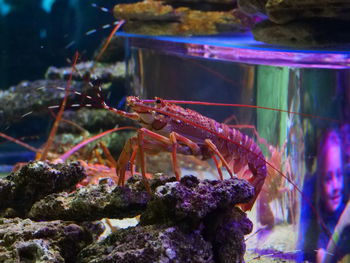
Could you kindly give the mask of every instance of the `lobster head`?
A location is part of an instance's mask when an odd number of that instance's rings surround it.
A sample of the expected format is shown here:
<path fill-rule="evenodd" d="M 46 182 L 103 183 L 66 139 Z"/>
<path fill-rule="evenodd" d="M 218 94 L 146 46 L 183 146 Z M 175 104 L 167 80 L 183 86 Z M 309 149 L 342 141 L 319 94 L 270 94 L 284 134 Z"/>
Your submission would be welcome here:
<path fill-rule="evenodd" d="M 163 128 L 168 122 L 169 117 L 161 112 L 166 112 L 166 110 L 170 104 L 170 103 L 157 97 L 153 100 L 142 100 L 135 96 L 128 96 L 126 100 L 127 100 L 127 104 L 131 109 L 134 112 L 138 114 L 141 125 L 150 129 L 154 130 L 158 130 Z"/>

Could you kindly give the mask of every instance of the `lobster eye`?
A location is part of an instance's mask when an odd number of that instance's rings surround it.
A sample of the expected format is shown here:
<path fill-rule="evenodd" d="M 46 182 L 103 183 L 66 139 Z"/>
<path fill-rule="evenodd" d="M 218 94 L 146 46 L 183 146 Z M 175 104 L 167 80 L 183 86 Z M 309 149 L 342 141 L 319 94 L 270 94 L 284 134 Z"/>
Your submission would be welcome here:
<path fill-rule="evenodd" d="M 156 101 L 157 104 L 160 104 L 161 102 L 160 98 L 159 100 L 158 98 Z"/>

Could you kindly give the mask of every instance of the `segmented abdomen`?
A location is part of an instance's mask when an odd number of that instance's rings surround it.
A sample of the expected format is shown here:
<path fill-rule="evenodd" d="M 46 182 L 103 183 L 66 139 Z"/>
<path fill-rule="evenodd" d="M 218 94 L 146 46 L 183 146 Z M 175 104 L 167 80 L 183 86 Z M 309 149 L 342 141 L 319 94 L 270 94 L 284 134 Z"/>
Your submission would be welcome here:
<path fill-rule="evenodd" d="M 232 165 L 233 170 L 236 174 L 247 166 L 253 175 L 249 178 L 245 178 L 255 187 L 255 195 L 252 201 L 246 205 L 245 210 L 250 210 L 262 188 L 267 174 L 266 161 L 264 156 L 260 148 L 251 137 L 248 136 L 233 128 L 231 128 L 224 124 L 215 124 L 218 125 L 217 129 L 226 139 L 219 137 L 214 141 L 213 141 L 222 155 L 223 155 L 226 161 Z"/>

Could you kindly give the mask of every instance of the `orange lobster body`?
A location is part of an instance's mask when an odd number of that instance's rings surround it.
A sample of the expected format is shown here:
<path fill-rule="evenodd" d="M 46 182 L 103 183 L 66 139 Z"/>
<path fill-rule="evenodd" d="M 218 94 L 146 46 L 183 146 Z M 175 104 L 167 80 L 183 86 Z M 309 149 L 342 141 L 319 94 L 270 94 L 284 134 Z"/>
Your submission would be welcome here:
<path fill-rule="evenodd" d="M 133 114 L 114 109 L 106 105 L 106 108 L 124 116 L 139 121 L 143 128 L 139 130 L 138 136 L 130 139 L 126 145 L 118 161 L 119 173 L 120 178 L 124 178 L 125 169 L 130 159 L 132 163 L 138 151 L 141 157 L 141 169 L 144 170 L 144 153 L 155 153 L 163 151 L 167 151 L 172 152 L 173 164 L 174 171 L 178 180 L 180 177 L 180 170 L 177 166 L 176 155 L 178 153 L 189 155 L 193 155 L 204 160 L 213 158 L 217 166 L 221 178 L 222 178 L 221 165 L 225 166 L 232 177 L 235 172 L 247 179 L 255 187 L 255 195 L 252 201 L 242 206 L 245 211 L 251 209 L 264 183 L 266 175 L 266 161 L 259 147 L 251 138 L 237 130 L 202 115 L 195 111 L 189 109 L 185 109 L 177 105 L 168 102 L 159 98 L 155 98 L 153 107 L 149 105 L 150 101 L 143 101 L 136 97 L 131 96 L 127 98 L 127 104 L 133 110 Z M 145 170 L 141 172 L 145 175 Z"/>

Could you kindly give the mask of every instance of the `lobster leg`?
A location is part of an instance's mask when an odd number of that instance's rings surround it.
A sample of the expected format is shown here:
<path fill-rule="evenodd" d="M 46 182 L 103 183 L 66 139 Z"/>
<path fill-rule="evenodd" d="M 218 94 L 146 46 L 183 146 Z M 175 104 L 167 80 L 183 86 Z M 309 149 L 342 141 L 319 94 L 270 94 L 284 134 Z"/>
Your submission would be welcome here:
<path fill-rule="evenodd" d="M 118 159 L 116 166 L 116 172 L 118 177 L 119 177 L 118 181 L 118 185 L 122 186 L 125 182 L 125 175 L 127 167 L 129 161 L 131 161 L 135 151 L 137 150 L 137 137 L 133 137 L 128 140 L 123 149 Z"/>
<path fill-rule="evenodd" d="M 142 178 L 146 188 L 150 193 L 150 187 L 146 175 L 146 170 L 145 153 L 156 153 L 162 151 L 167 151 L 171 152 L 173 169 L 177 180 L 180 180 L 181 176 L 181 172 L 177 160 L 177 153 L 196 155 L 200 155 L 201 151 L 199 146 L 194 142 L 187 138 L 173 131 L 168 138 L 145 128 L 141 128 L 138 132 L 137 137 L 130 138 L 126 144 L 118 160 L 117 173 L 120 178 L 118 184 L 123 186 L 125 179 L 125 175 L 128 162 L 131 168 L 131 173 L 132 173 L 137 152 L 139 155 Z"/>
<path fill-rule="evenodd" d="M 170 139 L 172 143 L 172 155 L 173 169 L 176 176 L 176 179 L 179 181 L 181 177 L 181 172 L 178 166 L 177 159 L 177 153 L 178 145 L 179 147 L 178 141 L 180 141 L 191 149 L 193 155 L 197 155 L 200 154 L 200 148 L 197 144 L 185 137 L 175 132 L 171 132 L 173 133 L 170 133 Z"/>
<path fill-rule="evenodd" d="M 144 135 L 146 135 L 154 140 L 169 146 L 171 147 L 173 169 L 177 180 L 180 180 L 181 176 L 181 172 L 177 161 L 177 152 L 180 150 L 181 153 L 187 154 L 190 152 L 186 152 L 182 147 L 182 151 L 178 142 L 179 142 L 191 149 L 191 154 L 195 155 L 199 155 L 200 153 L 200 148 L 196 143 L 185 137 L 175 132 L 170 133 L 170 138 L 160 135 L 149 130 L 145 128 L 141 128 L 138 133 L 143 135 L 142 136 L 142 140 Z M 140 145 L 141 141 L 139 139 L 139 143 L 140 151 L 141 152 L 141 148 L 142 146 Z M 141 160 L 141 163 L 141 171 L 143 165 Z M 141 158 L 142 159 L 143 158 L 141 153 Z"/>
<path fill-rule="evenodd" d="M 146 166 L 145 162 L 144 145 L 144 133 L 141 131 L 142 129 L 138 132 L 137 138 L 138 142 L 139 152 L 141 164 L 141 169 L 142 179 L 144 184 L 147 191 L 147 192 L 151 193 L 151 191 L 146 175 Z"/>
<path fill-rule="evenodd" d="M 117 169 L 117 174 L 119 178 L 118 183 L 118 185 L 123 186 L 124 186 L 125 182 L 126 165 L 127 159 L 123 158 L 121 158 L 122 162 L 121 160 L 120 165 L 116 165 Z M 128 162 L 130 165 L 131 178 L 134 174 L 134 164 L 136 156 L 138 152 L 138 145 L 136 144 L 132 144 L 131 146 L 132 152 L 131 156 Z M 124 147 L 123 152 L 129 152 L 129 154 L 131 150 L 125 150 L 125 148 Z M 134 140 L 136 138 L 130 138 Z M 126 157 L 128 158 L 128 157 L 130 154 Z"/>
<path fill-rule="evenodd" d="M 217 170 L 219 174 L 220 180 L 224 180 L 221 168 L 222 166 L 222 165 L 221 161 L 217 160 L 218 159 L 214 156 L 216 155 L 213 155 L 212 158 L 213 159 L 215 164 L 217 168 Z"/>
<path fill-rule="evenodd" d="M 220 159 L 222 163 L 225 167 L 230 175 L 231 178 L 235 178 L 234 177 L 232 170 L 229 167 L 229 165 L 217 148 L 215 144 L 209 139 L 205 139 L 205 142 L 212 152 L 216 154 Z M 221 168 L 217 165 L 217 168 L 219 169 Z M 218 164 L 216 162 L 214 163 Z M 219 173 L 220 175 L 220 172 Z"/>

